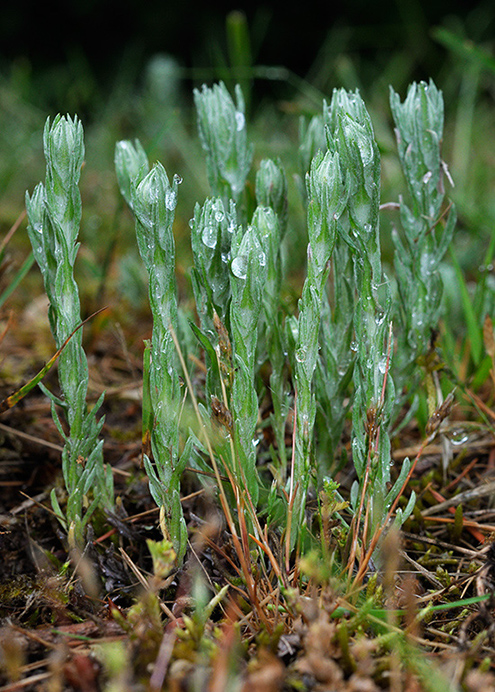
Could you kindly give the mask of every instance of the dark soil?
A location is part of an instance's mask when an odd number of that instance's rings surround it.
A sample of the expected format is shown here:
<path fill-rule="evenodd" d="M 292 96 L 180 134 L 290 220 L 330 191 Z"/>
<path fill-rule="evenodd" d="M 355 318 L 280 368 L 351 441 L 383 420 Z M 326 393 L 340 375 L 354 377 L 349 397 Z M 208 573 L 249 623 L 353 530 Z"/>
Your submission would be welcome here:
<path fill-rule="evenodd" d="M 268 560 L 252 567 L 262 605 L 253 603 L 239 574 L 240 565 L 233 541 L 215 497 L 207 497 L 193 472 L 185 472 L 183 506 L 190 531 L 191 545 L 183 567 L 161 582 L 154 575 L 146 539 L 161 540 L 158 515 L 141 465 L 140 370 L 142 339 L 149 335 L 149 324 L 133 331 L 124 348 L 112 319 L 98 331 L 93 331 L 88 342 L 92 396 L 105 389 L 105 460 L 112 465 L 118 499 L 113 515 L 95 515 L 83 555 L 69 554 L 65 533 L 51 511 L 49 492 L 56 486 L 62 506 L 64 494 L 60 476 L 60 439 L 45 398 L 37 389 L 1 417 L 0 440 L 0 692 L 30 690 L 95 692 L 99 690 L 295 690 L 495 690 L 494 605 L 491 599 L 473 603 L 466 600 L 491 594 L 495 580 L 495 511 L 492 507 L 495 459 L 492 417 L 461 445 L 451 447 L 451 460 L 444 479 L 442 468 L 442 442 L 438 438 L 422 455 L 410 484 L 418 494 L 418 506 L 396 543 L 382 543 L 382 563 L 370 568 L 362 588 L 374 598 L 374 608 L 391 609 L 386 624 L 345 590 L 345 578 L 320 581 L 310 576 L 282 595 Z M 24 325 L 13 326 L 3 343 L 3 398 L 40 369 L 46 356 L 27 348 Z M 196 608 L 198 574 L 202 575 L 209 601 L 217 588 L 230 583 L 229 595 L 203 624 Z M 396 461 L 414 453 L 422 438 L 413 426 L 404 433 L 394 451 Z M 454 408 L 448 425 L 459 430 L 472 415 L 473 405 L 462 402 Z M 283 565 L 282 547 L 276 529 L 266 538 Z M 446 606 L 414 622 L 421 607 L 442 605 Z M 329 527 L 328 543 L 339 560 L 341 553 Z M 56 388 L 56 369 L 47 378 L 46 385 Z M 398 641 L 396 628 L 409 634 Z M 345 469 L 340 479 L 345 488 Z"/>

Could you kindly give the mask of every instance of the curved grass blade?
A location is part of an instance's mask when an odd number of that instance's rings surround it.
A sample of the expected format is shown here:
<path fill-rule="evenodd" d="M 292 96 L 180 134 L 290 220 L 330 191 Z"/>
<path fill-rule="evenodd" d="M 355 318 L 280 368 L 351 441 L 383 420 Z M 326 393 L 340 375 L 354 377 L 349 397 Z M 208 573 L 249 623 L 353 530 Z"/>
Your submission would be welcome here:
<path fill-rule="evenodd" d="M 90 320 L 95 316 L 108 308 L 105 306 L 95 312 L 79 324 L 66 339 L 62 345 L 45 365 L 35 376 L 19 389 L 0 403 L 0 415 L 14 406 L 32 390 L 44 377 L 54 364 L 75 333 Z"/>

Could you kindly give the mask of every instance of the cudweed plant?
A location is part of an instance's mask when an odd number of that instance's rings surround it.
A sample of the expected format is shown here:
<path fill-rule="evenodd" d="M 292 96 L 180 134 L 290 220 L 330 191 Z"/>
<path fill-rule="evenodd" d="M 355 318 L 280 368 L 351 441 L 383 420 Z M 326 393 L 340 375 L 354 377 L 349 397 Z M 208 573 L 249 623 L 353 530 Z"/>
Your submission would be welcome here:
<path fill-rule="evenodd" d="M 352 458 L 357 477 L 351 493 L 356 536 L 363 526 L 365 544 L 379 527 L 401 491 L 410 468 L 408 459 L 403 462 L 397 481 L 391 488 L 390 424 L 396 395 L 391 373 L 393 367 L 392 292 L 382 269 L 379 237 L 380 159 L 369 115 L 359 94 L 336 90 L 329 105 L 324 104 L 323 116 L 302 129 L 301 161 L 304 168 L 312 158 L 306 178 L 306 195 L 309 240 L 307 274 L 299 304 L 299 318 L 291 318 L 285 327 L 280 309 L 280 291 L 283 272 L 281 246 L 286 223 L 286 179 L 279 163 L 263 161 L 256 177 L 257 210 L 246 229 L 238 219 L 239 190 L 244 186 L 251 154 L 245 138 L 233 145 L 240 119 L 223 86 L 196 92 L 199 131 L 206 153 L 211 187 L 217 196 L 196 207 L 191 224 L 194 265 L 192 281 L 201 329 L 193 327 L 209 358 L 206 395 L 223 398 L 231 420 L 227 427 L 232 436 L 231 452 L 223 460 L 231 464 L 238 488 L 247 493 L 251 509 L 256 509 L 262 484 L 254 441 L 257 426 L 259 386 L 257 372 L 261 362 L 270 361 L 273 421 L 282 467 L 285 459 L 285 424 L 289 399 L 283 374 L 289 349 L 295 392 L 295 423 L 293 455 L 285 496 L 288 508 L 290 545 L 295 546 L 304 522 L 305 499 L 312 477 L 318 483 L 332 465 L 346 413 L 345 396 L 352 405 Z M 225 180 L 221 161 L 230 160 L 230 190 L 218 181 Z M 413 509 L 414 494 L 403 513 L 397 512 L 400 524 Z M 133 170 L 146 170 L 136 151 Z M 327 441 L 327 460 L 321 450 Z"/>
<path fill-rule="evenodd" d="M 190 452 L 190 444 L 186 444 L 181 455 L 179 427 L 181 396 L 175 347 L 171 331 L 177 332 L 178 324 L 177 289 L 175 275 L 175 248 L 172 230 L 180 178 L 175 175 L 171 185 L 162 164 L 157 163 L 150 171 L 141 145 L 121 141 L 117 146 L 115 158 L 118 178 L 122 193 L 129 201 L 136 220 L 136 233 L 139 251 L 149 275 L 149 295 L 153 321 L 153 331 L 143 386 L 149 407 L 144 409 L 151 447 L 151 455 L 144 454 L 144 464 L 149 480 L 151 493 L 161 512 L 161 524 L 164 535 L 172 540 L 178 561 L 182 561 L 187 544 L 187 532 L 180 500 L 180 478 Z"/>
<path fill-rule="evenodd" d="M 358 524 L 364 512 L 364 540 L 375 532 L 401 488 L 410 465 L 408 460 L 404 461 L 398 482 L 389 491 L 391 458 L 389 433 L 391 410 L 394 399 L 394 387 L 390 372 L 392 353 L 391 294 L 388 282 L 382 271 L 379 234 L 380 158 L 369 115 L 360 96 L 340 91 L 333 95 L 339 106 L 331 112 L 328 142 L 329 146 L 335 146 L 341 155 L 341 165 L 349 186 L 345 219 L 342 229 L 353 259 L 356 300 L 354 315 L 354 332 L 356 356 L 353 373 L 354 395 L 352 406 L 352 457 L 358 480 L 351 490 L 351 503 Z M 414 500 L 414 495 L 401 520 L 412 511 Z M 332 121 L 335 128 L 332 135 Z M 366 529 L 371 531 L 366 537 Z"/>
<path fill-rule="evenodd" d="M 304 168 L 311 152 L 322 150 L 321 133 L 325 127 L 327 149 L 340 155 L 341 176 L 348 188 L 346 208 L 339 221 L 329 302 L 324 302 L 326 317 L 321 329 L 322 341 L 316 380 L 320 423 L 317 433 L 322 442 L 328 439 L 330 449 L 334 451 L 342 430 L 342 403 L 351 373 L 353 378 L 352 419 L 352 440 L 353 462 L 358 478 L 351 491 L 351 501 L 358 524 L 365 508 L 365 538 L 370 538 L 396 501 L 410 468 L 409 459 L 404 461 L 396 483 L 390 489 L 390 423 L 401 397 L 396 398 L 390 370 L 393 366 L 392 317 L 392 298 L 390 286 L 382 271 L 379 240 L 380 160 L 369 116 L 360 96 L 340 90 L 334 92 L 330 105 L 324 105 L 323 118 L 314 118 L 308 127 L 302 127 L 301 161 Z M 443 197 L 442 176 L 448 173 L 438 154 L 444 115 L 440 93 L 431 85 L 411 85 L 407 107 L 401 109 L 398 96 L 392 96 L 392 108 L 396 121 L 401 160 L 414 203 L 412 211 L 401 202 L 401 217 L 409 226 L 409 248 L 404 247 L 395 231 L 396 261 L 402 319 L 399 331 L 398 364 L 392 371 L 398 375 L 401 390 L 405 383 L 418 387 L 418 355 L 427 351 L 431 330 L 436 326 L 440 308 L 441 284 L 437 270 L 452 236 L 455 215 L 451 213 L 438 241 L 429 237 L 436 221 L 440 220 Z M 400 524 L 412 510 L 415 498 L 413 493 L 404 512 L 396 512 Z M 354 267 L 353 278 L 347 270 L 351 259 Z M 338 410 L 331 416 L 336 403 Z"/>
<path fill-rule="evenodd" d="M 284 279 L 283 241 L 287 227 L 287 178 L 279 161 L 263 160 L 255 178 L 256 210 L 249 220 L 241 198 L 251 166 L 252 148 L 247 141 L 242 94 L 237 87 L 235 104 L 223 84 L 195 91 L 199 133 L 206 157 L 212 196 L 196 206 L 190 224 L 194 265 L 191 274 L 198 324 L 191 324 L 191 333 L 206 353 L 206 381 L 196 408 L 206 428 L 213 407 L 222 429 L 218 446 L 200 442 L 191 430 L 181 436 L 181 413 L 184 397 L 178 374 L 177 336 L 186 343 L 187 322 L 177 303 L 173 226 L 179 182 L 178 175 L 170 181 L 161 163 L 151 167 L 139 142 L 118 142 L 114 158 L 120 190 L 135 215 L 138 249 L 148 274 L 153 334 L 145 349 L 143 418 L 144 462 L 152 496 L 160 508 L 163 534 L 171 540 L 179 563 L 186 552 L 187 530 L 181 508 L 180 481 L 186 462 L 208 471 L 208 463 L 224 471 L 232 485 L 243 542 L 242 559 L 249 560 L 249 532 L 262 536 L 256 511 L 267 497 L 268 522 L 273 507 L 285 507 L 286 558 L 302 536 L 309 483 L 331 489 L 339 507 L 345 506 L 332 479 L 345 419 L 351 408 L 351 448 L 356 477 L 350 496 L 353 537 L 350 565 L 357 555 L 359 541 L 372 552 L 378 533 L 393 511 L 412 465 L 404 460 L 395 483 L 391 486 L 390 428 L 397 406 L 394 378 L 400 391 L 419 386 L 418 362 L 440 313 L 441 286 L 435 273 L 451 239 L 455 217 L 453 211 L 436 237 L 444 199 L 442 184 L 446 171 L 439 154 L 443 123 L 441 95 L 433 85 L 412 85 L 403 105 L 392 91 L 391 102 L 398 133 L 399 153 L 411 196 L 409 206 L 401 200 L 402 237 L 395 231 L 398 300 L 383 272 L 380 249 L 380 157 L 369 115 L 359 94 L 336 90 L 320 116 L 301 128 L 300 160 L 306 183 L 303 199 L 307 209 L 307 271 L 296 317 L 281 310 L 281 290 Z M 44 130 L 48 178 L 27 201 L 31 240 L 49 293 L 51 327 L 59 347 L 80 321 L 78 292 L 73 277 L 81 203 L 77 187 L 83 154 L 81 123 L 59 118 Z M 70 496 L 65 519 L 53 495 L 56 512 L 79 535 L 96 504 L 111 505 L 111 477 L 102 464 L 96 409 L 86 414 L 87 365 L 79 336 L 75 336 L 60 361 L 60 381 L 70 430 L 64 453 L 64 476 Z M 267 492 L 267 472 L 256 447 L 264 364 L 268 366 L 272 410 L 270 416 L 280 459 L 269 468 L 277 482 Z M 289 405 L 294 408 L 292 458 L 288 461 L 285 443 Z M 94 483 L 103 488 L 84 515 L 84 497 Z M 405 509 L 395 515 L 400 524 L 413 509 L 414 493 Z"/>
<path fill-rule="evenodd" d="M 249 225 L 245 233 L 239 232 L 234 239 L 232 250 L 231 278 L 232 294 L 230 317 L 235 371 L 232 390 L 232 411 L 234 422 L 234 435 L 238 477 L 249 493 L 253 506 L 257 506 L 259 491 L 259 482 L 256 467 L 256 449 L 254 445 L 254 438 L 258 417 L 258 397 L 255 378 L 256 370 L 256 354 L 259 322 L 262 306 L 262 293 L 266 277 L 266 258 L 255 227 Z"/>
<path fill-rule="evenodd" d="M 237 227 L 237 216 L 235 203 L 232 199 L 226 211 L 221 198 L 211 198 L 206 200 L 202 207 L 196 204 L 193 218 L 190 220 L 191 242 L 194 264 L 191 270 L 191 280 L 199 322 L 199 328 L 192 322 L 191 326 L 205 352 L 206 369 L 205 400 L 210 403 L 221 402 L 227 409 L 232 377 L 232 352 L 228 330 L 230 319 L 231 285 L 231 274 L 230 270 L 232 239 Z M 222 389 L 222 377 L 225 389 L 226 401 Z M 206 411 L 203 418 L 208 419 Z"/>
<path fill-rule="evenodd" d="M 316 426 L 319 444 L 317 449 L 316 468 L 319 478 L 329 474 L 332 475 L 346 463 L 346 456 L 337 457 L 345 421 L 351 400 L 348 395 L 349 386 L 352 380 L 357 342 L 353 338 L 353 321 L 355 305 L 352 260 L 348 247 L 342 237 L 338 235 L 333 254 L 331 274 L 323 299 L 320 338 L 320 356 L 315 374 L 316 404 Z"/>
<path fill-rule="evenodd" d="M 308 200 L 308 231 L 309 237 L 307 274 L 299 304 L 299 315 L 297 327 L 297 346 L 295 354 L 296 422 L 294 449 L 290 483 L 289 502 L 292 507 L 291 545 L 294 545 L 302 522 L 306 496 L 313 466 L 311 458 L 316 407 L 313 379 L 319 354 L 319 334 L 321 325 L 322 303 L 330 268 L 330 262 L 336 239 L 338 221 L 345 208 L 346 192 L 340 172 L 339 155 L 328 151 L 323 155 L 320 151 L 314 158 L 307 178 Z"/>
<path fill-rule="evenodd" d="M 444 209 L 445 191 L 445 179 L 452 182 L 446 166 L 441 157 L 441 146 L 443 135 L 444 107 L 442 94 L 432 82 L 422 83 L 410 85 L 406 98 L 402 104 L 398 94 L 390 90 L 390 103 L 395 126 L 399 157 L 409 193 L 409 203 L 400 198 L 400 222 L 402 234 L 394 228 L 392 236 L 396 249 L 394 260 L 399 296 L 397 315 L 400 326 L 394 376 L 399 394 L 397 408 L 403 403 L 403 389 L 407 397 L 413 395 L 422 377 L 417 360 L 425 355 L 438 325 L 443 287 L 439 266 L 451 242 L 456 221 L 456 212 L 453 206 Z"/>
<path fill-rule="evenodd" d="M 197 113 L 199 135 L 203 148 L 206 153 L 207 173 L 212 195 L 221 197 L 227 208 L 231 199 L 238 203 L 242 194 L 251 165 L 253 152 L 252 145 L 248 145 L 247 138 L 244 97 L 238 84 L 235 89 L 236 104 L 232 99 L 225 85 L 221 82 L 210 88 L 203 84 L 202 90 L 194 89 L 194 97 Z"/>
<path fill-rule="evenodd" d="M 281 242 L 286 234 L 288 219 L 288 187 L 287 176 L 280 160 L 274 161 L 270 159 L 263 159 L 256 174 L 256 198 L 258 206 L 263 207 L 271 207 L 277 216 L 279 224 L 279 242 L 274 249 L 273 255 L 278 264 L 281 262 L 281 253 L 282 247 Z M 279 279 L 281 280 L 282 276 L 280 272 Z"/>
<path fill-rule="evenodd" d="M 266 342 L 270 343 L 273 369 L 271 382 L 274 386 L 274 405 L 279 441 L 283 443 L 286 408 L 282 403 L 282 374 L 285 358 L 281 324 L 278 318 L 279 294 L 282 275 L 281 260 L 281 240 L 287 224 L 287 181 L 280 163 L 267 160 L 262 162 L 256 178 L 256 194 L 259 205 L 247 230 L 237 223 L 236 190 L 243 190 L 253 152 L 245 137 L 242 94 L 236 89 L 238 107 L 236 111 L 225 87 L 221 86 L 195 92 L 200 137 L 207 155 L 207 166 L 212 191 L 218 194 L 222 188 L 219 181 L 226 178 L 224 161 L 229 161 L 236 174 L 231 173 L 229 207 L 218 197 L 206 201 L 201 209 L 197 204 L 191 224 L 194 265 L 192 279 L 203 335 L 207 335 L 215 353 L 207 346 L 209 365 L 224 352 L 224 364 L 230 372 L 226 382 L 231 390 L 230 405 L 235 423 L 233 430 L 236 475 L 247 485 L 251 506 L 256 507 L 259 491 L 259 480 L 256 470 L 256 453 L 253 443 L 258 414 L 258 397 L 255 378 L 259 363 L 267 358 Z M 261 344 L 262 355 L 257 354 L 262 306 L 267 331 L 265 344 Z M 213 394 L 212 382 L 216 376 L 216 368 L 208 368 L 207 391 Z M 221 328 L 230 330 L 228 347 L 222 349 Z M 215 313 L 220 319 L 220 332 L 218 321 L 213 331 L 210 326 L 215 321 Z"/>
<path fill-rule="evenodd" d="M 201 329 L 212 337 L 214 333 L 214 313 L 216 312 L 223 324 L 228 323 L 231 294 L 230 275 L 231 249 L 233 235 L 237 228 L 237 211 L 235 203 L 232 199 L 226 209 L 221 198 L 215 197 L 206 200 L 203 206 L 196 204 L 193 218 L 190 222 L 194 266 L 191 272 L 192 282 Z"/>
<path fill-rule="evenodd" d="M 26 204 L 28 215 L 28 232 L 36 260 L 42 273 L 46 292 L 49 299 L 49 317 L 51 329 L 59 349 L 81 321 L 78 288 L 74 278 L 74 266 L 78 248 L 77 239 L 81 218 L 81 201 L 78 184 L 84 157 L 83 129 L 79 119 L 59 116 L 51 123 L 47 120 L 44 132 L 44 149 L 46 161 L 46 181 L 36 187 L 31 197 L 26 193 Z M 68 532 L 71 543 L 82 547 L 84 538 L 84 528 L 97 506 L 109 510 L 113 504 L 113 479 L 110 467 L 103 465 L 102 440 L 98 439 L 104 419 L 97 420 L 96 414 L 103 400 L 103 394 L 90 412 L 87 408 L 88 369 L 86 356 L 82 344 L 82 332 L 78 329 L 60 355 L 58 370 L 62 397 L 58 398 L 44 388 L 50 398 L 54 420 L 65 441 L 62 457 L 62 470 L 68 497 L 64 515 L 53 489 L 51 496 L 52 504 L 57 517 Z M 65 433 L 57 413 L 57 406 L 61 407 L 67 419 L 69 434 Z M 93 497 L 89 504 L 87 499 L 92 492 Z"/>
<path fill-rule="evenodd" d="M 258 205 L 253 216 L 253 223 L 257 228 L 266 258 L 267 272 L 267 280 L 263 296 L 264 331 L 262 335 L 262 345 L 264 349 L 260 360 L 269 360 L 271 367 L 270 382 L 273 410 L 271 418 L 280 458 L 280 469 L 284 477 L 286 468 L 285 425 L 289 407 L 290 396 L 284 372 L 287 359 L 287 348 L 284 324 L 284 315 L 281 309 L 281 289 L 285 276 L 284 267 L 283 244 L 288 222 L 288 186 L 286 174 L 280 161 L 265 159 L 260 162 L 260 167 L 256 174 L 256 198 Z"/>
<path fill-rule="evenodd" d="M 121 193 L 128 205 L 133 209 L 133 184 L 142 180 L 149 171 L 149 162 L 146 153 L 139 140 L 132 141 L 124 140 L 117 143 L 115 150 L 115 167 L 117 179 Z"/>
<path fill-rule="evenodd" d="M 355 341 L 353 341 L 353 327 L 355 302 L 355 288 L 353 278 L 353 268 L 350 248 L 341 229 L 348 228 L 347 213 L 346 211 L 340 221 L 341 232 L 337 232 L 331 267 L 330 279 L 327 283 L 322 305 L 323 315 L 320 333 L 320 356 L 315 374 L 315 385 L 317 393 L 317 429 L 320 453 L 316 459 L 318 477 L 337 471 L 336 452 L 339 445 L 350 400 L 347 395 L 353 371 L 355 356 Z M 342 92 L 335 90 L 329 105 L 324 101 L 322 117 L 314 116 L 307 131 L 302 127 L 301 151 L 323 150 L 338 151 L 334 143 L 337 138 L 337 128 L 339 117 L 344 111 L 341 101 Z M 346 458 L 343 454 L 341 463 L 345 464 Z M 344 404 L 347 396 L 348 404 Z"/>
<path fill-rule="evenodd" d="M 265 257 L 266 271 L 266 279 L 262 294 L 263 311 L 258 352 L 258 362 L 269 361 L 271 368 L 269 383 L 273 412 L 270 417 L 279 453 L 279 469 L 282 481 L 285 477 L 286 471 L 285 426 L 289 408 L 290 396 L 286 375 L 287 348 L 284 324 L 284 314 L 281 308 L 281 288 L 283 277 L 282 250 L 283 232 L 283 206 L 274 201 L 274 206 L 259 206 L 255 211 L 252 222 L 257 231 Z M 269 201 L 273 178 L 257 176 L 257 198 Z M 272 169 L 278 176 L 280 169 Z M 279 207 L 279 214 L 274 211 L 275 207 Z M 266 195 L 261 194 L 263 190 L 268 191 Z"/>
<path fill-rule="evenodd" d="M 299 148 L 298 152 L 301 186 L 301 192 L 304 199 L 307 200 L 307 192 L 304 183 L 306 176 L 310 169 L 311 163 L 318 151 L 326 152 L 327 146 L 324 121 L 320 115 L 314 115 L 308 123 L 304 117 L 300 117 L 299 128 Z"/>

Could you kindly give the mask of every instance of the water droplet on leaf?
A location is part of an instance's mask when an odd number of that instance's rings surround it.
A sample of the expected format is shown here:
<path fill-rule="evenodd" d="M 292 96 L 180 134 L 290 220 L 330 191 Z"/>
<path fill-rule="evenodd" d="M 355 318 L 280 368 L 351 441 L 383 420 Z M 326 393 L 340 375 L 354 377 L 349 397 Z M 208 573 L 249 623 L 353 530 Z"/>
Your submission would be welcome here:
<path fill-rule="evenodd" d="M 236 124 L 236 128 L 238 132 L 242 131 L 244 129 L 245 125 L 245 117 L 243 113 L 239 111 L 236 111 L 235 116 Z"/>
<path fill-rule="evenodd" d="M 204 228 L 202 232 L 202 241 L 204 245 L 212 249 L 216 247 L 217 239 L 217 229 L 213 226 L 209 225 Z"/>
<path fill-rule="evenodd" d="M 302 348 L 297 349 L 295 354 L 296 360 L 296 361 L 300 363 L 304 363 L 306 360 L 306 349 Z"/>
<path fill-rule="evenodd" d="M 232 261 L 231 268 L 232 272 L 236 277 L 240 279 L 245 280 L 247 276 L 248 262 L 248 258 L 244 255 L 239 255 Z"/>
<path fill-rule="evenodd" d="M 450 441 L 453 446 L 459 446 L 468 442 L 469 436 L 465 430 L 462 429 L 452 430 L 450 437 Z"/>
<path fill-rule="evenodd" d="M 165 204 L 167 208 L 169 211 L 173 211 L 176 207 L 177 203 L 177 196 L 175 191 L 171 189 L 170 189 L 166 191 L 165 198 Z"/>
<path fill-rule="evenodd" d="M 378 310 L 375 316 L 375 322 L 377 326 L 381 326 L 385 318 L 386 314 L 384 311 L 380 310 Z"/>

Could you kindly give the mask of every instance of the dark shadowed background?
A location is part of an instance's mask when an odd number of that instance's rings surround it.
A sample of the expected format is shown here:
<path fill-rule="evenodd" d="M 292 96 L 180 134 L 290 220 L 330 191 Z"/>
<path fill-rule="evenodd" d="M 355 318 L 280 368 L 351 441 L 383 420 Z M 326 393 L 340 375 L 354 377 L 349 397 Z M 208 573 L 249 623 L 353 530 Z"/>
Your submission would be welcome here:
<path fill-rule="evenodd" d="M 123 71 L 137 76 L 150 57 L 157 52 L 172 54 L 185 68 L 203 68 L 219 65 L 228 53 L 226 42 L 226 17 L 230 11 L 240 9 L 246 14 L 251 42 L 252 64 L 283 65 L 304 78 L 338 51 L 370 65 L 387 61 L 395 51 L 407 49 L 410 61 L 408 78 L 421 79 L 436 75 L 442 64 L 443 48 L 432 36 L 432 28 L 446 26 L 477 42 L 493 38 L 495 9 L 492 0 L 484 0 L 474 5 L 466 0 L 435 0 L 431 2 L 382 0 L 378 2 L 355 0 L 351 2 L 244 3 L 220 2 L 215 3 L 114 0 L 80 0 L 37 3 L 21 0 L 2 4 L 0 26 L 0 69 L 4 72 L 13 69 L 28 70 L 31 77 L 52 70 L 52 79 L 70 79 L 67 75 L 84 72 L 102 88 Z"/>

